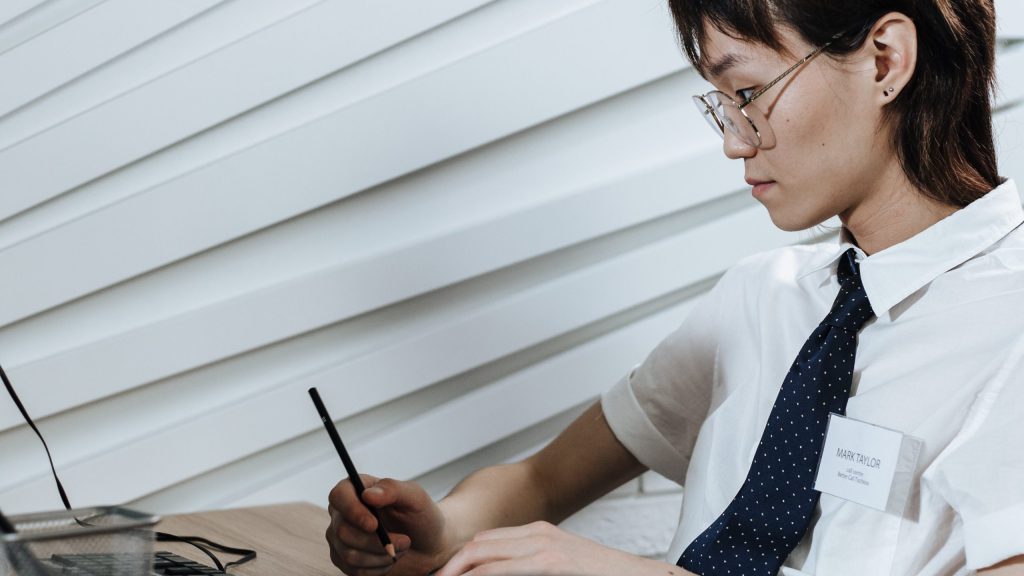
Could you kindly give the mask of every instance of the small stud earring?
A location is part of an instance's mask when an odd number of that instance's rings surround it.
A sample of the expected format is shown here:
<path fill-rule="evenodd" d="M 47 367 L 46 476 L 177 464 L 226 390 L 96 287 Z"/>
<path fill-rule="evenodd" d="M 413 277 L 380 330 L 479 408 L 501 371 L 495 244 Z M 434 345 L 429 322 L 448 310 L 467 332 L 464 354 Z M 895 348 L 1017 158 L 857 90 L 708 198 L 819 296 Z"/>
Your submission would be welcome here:
<path fill-rule="evenodd" d="M 890 95 L 895 92 L 895 88 L 893 87 L 889 87 L 886 91 L 886 95 Z"/>

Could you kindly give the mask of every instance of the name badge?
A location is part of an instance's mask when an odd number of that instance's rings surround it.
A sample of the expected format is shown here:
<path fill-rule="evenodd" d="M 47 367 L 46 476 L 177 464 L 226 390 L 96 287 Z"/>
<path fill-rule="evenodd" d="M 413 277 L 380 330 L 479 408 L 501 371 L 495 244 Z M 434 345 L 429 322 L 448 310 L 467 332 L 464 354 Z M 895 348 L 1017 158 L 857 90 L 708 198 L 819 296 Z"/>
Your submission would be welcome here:
<path fill-rule="evenodd" d="M 913 480 L 922 442 L 897 431 L 884 428 L 836 414 L 830 414 L 824 445 L 814 486 L 815 490 L 885 512 L 902 514 Z"/>

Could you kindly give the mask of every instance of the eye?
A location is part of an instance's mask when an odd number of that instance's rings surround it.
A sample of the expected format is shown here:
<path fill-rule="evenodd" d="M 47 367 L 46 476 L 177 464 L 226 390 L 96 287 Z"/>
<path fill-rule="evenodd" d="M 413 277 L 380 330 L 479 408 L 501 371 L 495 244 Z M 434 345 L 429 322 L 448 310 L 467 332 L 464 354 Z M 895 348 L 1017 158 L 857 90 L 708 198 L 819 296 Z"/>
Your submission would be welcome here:
<path fill-rule="evenodd" d="M 754 87 L 741 89 L 736 91 L 736 93 L 744 102 L 749 100 L 752 95 L 756 90 Z"/>

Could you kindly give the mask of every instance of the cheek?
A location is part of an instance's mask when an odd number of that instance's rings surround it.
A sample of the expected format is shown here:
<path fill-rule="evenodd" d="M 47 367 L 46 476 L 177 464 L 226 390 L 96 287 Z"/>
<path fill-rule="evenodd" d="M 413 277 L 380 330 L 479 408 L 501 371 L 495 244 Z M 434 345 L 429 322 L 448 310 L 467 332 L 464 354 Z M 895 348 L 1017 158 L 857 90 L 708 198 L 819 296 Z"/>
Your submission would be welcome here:
<path fill-rule="evenodd" d="M 842 211 L 848 202 L 864 168 L 850 151 L 858 145 L 848 123 L 852 120 L 845 111 L 831 103 L 808 103 L 795 100 L 778 103 L 772 114 L 772 125 L 776 135 L 776 147 L 763 151 L 771 175 L 782 184 L 780 202 L 772 205 L 774 209 L 773 220 L 781 229 L 792 230 L 804 229 L 819 223 Z"/>
<path fill-rule="evenodd" d="M 770 153 L 772 165 L 779 170 L 778 179 L 788 179 L 796 182 L 833 176 L 840 177 L 848 176 L 851 170 L 861 170 L 858 151 L 871 147 L 866 140 L 863 123 L 855 121 L 850 108 L 836 98 L 824 98 L 802 99 L 793 98 L 780 101 L 772 112 L 772 124 L 776 134 L 776 146 Z M 828 86 L 810 88 L 809 92 L 824 96 L 832 94 Z"/>
<path fill-rule="evenodd" d="M 778 172 L 777 179 L 785 181 L 798 181 L 807 178 L 820 177 L 822 169 L 830 168 L 829 158 L 842 146 L 836 142 L 837 128 L 832 117 L 819 108 L 804 105 L 800 102 L 790 100 L 785 102 L 780 102 L 773 111 L 771 119 L 776 138 L 776 146 L 765 154 L 769 156 L 773 166 Z"/>

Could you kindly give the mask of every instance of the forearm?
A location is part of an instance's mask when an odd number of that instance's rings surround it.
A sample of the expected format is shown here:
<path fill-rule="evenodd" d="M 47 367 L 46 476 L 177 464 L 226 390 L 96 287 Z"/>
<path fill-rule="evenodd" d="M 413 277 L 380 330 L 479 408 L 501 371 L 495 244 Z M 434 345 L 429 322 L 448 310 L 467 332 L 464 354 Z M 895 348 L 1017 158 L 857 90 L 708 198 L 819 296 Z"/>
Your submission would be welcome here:
<path fill-rule="evenodd" d="M 439 503 L 445 517 L 445 539 L 448 544 L 448 555 L 441 561 L 446 561 L 477 533 L 494 528 L 526 524 L 538 520 L 545 519 L 548 513 L 543 495 L 532 466 L 526 461 L 516 463 L 494 466 L 482 469 L 465 478 L 452 492 Z"/>
<path fill-rule="evenodd" d="M 535 522 L 522 526 L 495 529 L 480 533 L 445 565 L 437 576 L 463 576 L 476 573 L 487 574 L 520 574 L 560 576 L 573 575 L 604 576 L 695 576 L 683 568 L 670 564 L 633 555 L 621 550 L 609 548 L 593 541 L 567 532 L 546 522 Z"/>
<path fill-rule="evenodd" d="M 644 467 L 617 440 L 609 427 L 599 404 L 593 404 L 554 440 L 536 455 L 519 463 L 489 467 L 471 475 L 460 484 L 439 504 L 445 517 L 444 533 L 446 554 L 441 560 L 446 561 L 478 532 L 508 526 L 518 526 L 541 520 L 557 524 L 584 506 L 644 471 Z"/>

